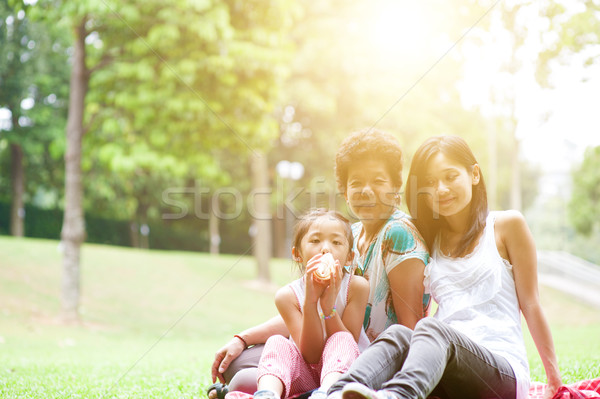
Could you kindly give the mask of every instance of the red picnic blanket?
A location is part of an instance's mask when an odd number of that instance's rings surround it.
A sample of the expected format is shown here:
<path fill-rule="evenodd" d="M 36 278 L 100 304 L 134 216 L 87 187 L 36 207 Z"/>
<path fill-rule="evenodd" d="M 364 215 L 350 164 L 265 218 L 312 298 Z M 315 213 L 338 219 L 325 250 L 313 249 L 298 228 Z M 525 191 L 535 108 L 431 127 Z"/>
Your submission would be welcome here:
<path fill-rule="evenodd" d="M 553 397 L 553 399 L 583 399 L 600 398 L 600 378 L 596 378 L 594 379 L 581 381 L 573 384 L 563 385 Z M 529 391 L 529 399 L 542 399 L 546 389 L 546 384 L 536 382 L 532 382 Z"/>

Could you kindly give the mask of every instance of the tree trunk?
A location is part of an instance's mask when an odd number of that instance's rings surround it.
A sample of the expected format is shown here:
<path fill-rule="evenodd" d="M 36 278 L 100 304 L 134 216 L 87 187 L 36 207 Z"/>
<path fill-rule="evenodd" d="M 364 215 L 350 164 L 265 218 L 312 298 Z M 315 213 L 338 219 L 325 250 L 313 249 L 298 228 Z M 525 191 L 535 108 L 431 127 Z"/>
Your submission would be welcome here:
<path fill-rule="evenodd" d="M 514 128 L 512 134 L 513 147 L 511 154 L 511 179 L 510 202 L 510 207 L 515 210 L 522 211 L 522 203 L 521 180 L 521 175 L 519 159 L 519 152 L 520 148 L 519 140 L 516 136 Z M 516 127 L 516 121 L 511 125 Z"/>
<path fill-rule="evenodd" d="M 492 118 L 487 122 L 488 126 L 488 146 L 489 160 L 488 175 L 489 179 L 486 183 L 486 186 L 488 194 L 488 206 L 490 210 L 496 210 L 498 206 L 497 196 L 498 180 L 498 161 L 497 138 L 497 122 L 496 118 Z"/>
<path fill-rule="evenodd" d="M 256 259 L 258 272 L 258 280 L 266 283 L 270 282 L 269 263 L 271 252 L 271 227 L 270 196 L 271 191 L 269 185 L 267 161 L 265 154 L 254 154 L 251 161 L 253 194 L 254 207 L 252 216 L 254 220 L 254 232 L 253 236 L 254 242 L 254 255 Z"/>
<path fill-rule="evenodd" d="M 11 151 L 11 172 L 12 194 L 11 219 L 11 235 L 18 237 L 24 237 L 24 224 L 25 212 L 23 196 L 24 196 L 24 179 L 23 152 L 22 147 L 18 144 L 14 143 L 10 145 Z"/>
<path fill-rule="evenodd" d="M 219 207 L 219 200 L 218 196 L 213 195 L 210 202 L 209 223 L 210 249 L 210 254 L 218 255 L 220 251 L 220 246 L 221 240 L 219 230 L 219 217 L 217 214 Z"/>
<path fill-rule="evenodd" d="M 138 199 L 138 205 L 136 213 L 137 215 L 137 219 L 139 222 L 138 247 L 142 249 L 149 249 L 149 237 L 150 231 L 148 223 L 148 217 L 147 217 L 149 205 L 142 201 Z M 146 194 L 144 191 L 143 198 L 145 198 Z"/>
<path fill-rule="evenodd" d="M 138 224 L 137 221 L 133 220 L 129 223 L 130 229 L 130 243 L 131 247 L 136 248 L 138 248 L 140 244 L 139 243 L 139 238 L 140 234 L 139 233 L 140 229 Z"/>
<path fill-rule="evenodd" d="M 88 72 L 85 62 L 86 58 L 85 47 L 85 17 L 74 29 L 74 49 L 70 85 L 69 107 L 66 131 L 65 176 L 65 195 L 64 216 L 61 237 L 64 249 L 62 283 L 62 317 L 65 322 L 74 322 L 79 321 L 80 273 L 80 248 L 85 238 L 85 223 L 82 202 L 83 194 L 81 164 L 82 140 L 84 131 L 83 124 L 85 98 L 88 87 Z"/>

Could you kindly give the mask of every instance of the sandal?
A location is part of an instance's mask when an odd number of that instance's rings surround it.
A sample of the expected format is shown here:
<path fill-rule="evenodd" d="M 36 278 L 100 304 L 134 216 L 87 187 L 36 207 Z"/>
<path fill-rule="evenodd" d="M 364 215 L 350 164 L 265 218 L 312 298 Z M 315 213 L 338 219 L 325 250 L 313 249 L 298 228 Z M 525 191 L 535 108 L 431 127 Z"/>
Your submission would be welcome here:
<path fill-rule="evenodd" d="M 226 394 L 229 392 L 228 389 L 227 385 L 220 383 L 216 382 L 218 383 L 213 384 L 207 388 L 206 392 L 206 396 L 209 397 L 209 395 L 212 390 L 216 390 L 217 394 L 216 399 L 224 399 Z"/>

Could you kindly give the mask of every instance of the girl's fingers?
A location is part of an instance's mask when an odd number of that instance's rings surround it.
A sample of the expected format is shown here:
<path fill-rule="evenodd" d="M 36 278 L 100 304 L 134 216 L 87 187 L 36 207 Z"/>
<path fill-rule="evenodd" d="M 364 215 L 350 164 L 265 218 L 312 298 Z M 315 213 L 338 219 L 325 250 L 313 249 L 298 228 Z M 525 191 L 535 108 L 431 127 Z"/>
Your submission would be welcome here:
<path fill-rule="evenodd" d="M 334 271 L 336 272 L 332 273 L 335 275 L 337 281 L 338 278 L 339 279 L 341 273 L 341 269 L 340 262 L 337 260 L 335 260 L 335 267 Z"/>
<path fill-rule="evenodd" d="M 318 262 L 317 264 L 309 265 L 307 265 L 306 272 L 307 276 L 309 274 L 311 274 L 318 269 L 319 265 Z"/>

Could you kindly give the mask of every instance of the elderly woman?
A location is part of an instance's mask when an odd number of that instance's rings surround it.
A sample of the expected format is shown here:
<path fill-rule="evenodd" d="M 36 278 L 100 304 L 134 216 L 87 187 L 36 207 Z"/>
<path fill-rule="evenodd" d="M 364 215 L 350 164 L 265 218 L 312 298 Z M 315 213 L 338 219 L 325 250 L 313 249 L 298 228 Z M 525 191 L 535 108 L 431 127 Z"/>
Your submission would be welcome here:
<path fill-rule="evenodd" d="M 426 315 L 429 303 L 429 295 L 424 294 L 423 282 L 424 270 L 429 258 L 425 243 L 408 216 L 398 210 L 402 180 L 402 152 L 398 141 L 390 134 L 374 129 L 355 132 L 344 140 L 337 151 L 335 162 L 335 170 L 338 189 L 344 196 L 350 209 L 359 221 L 352 226 L 354 238 L 354 257 L 353 272 L 368 279 L 370 286 L 370 293 L 363 326 L 371 342 L 390 325 L 398 323 L 412 329 L 420 319 Z M 257 365 L 259 361 L 263 343 L 273 334 L 289 335 L 280 316 L 237 334 L 216 353 L 212 368 L 212 381 L 221 381 L 209 387 L 207 394 L 211 398 L 223 398 L 229 387 L 223 385 L 226 381 L 232 390 L 254 393 L 256 389 Z"/>

